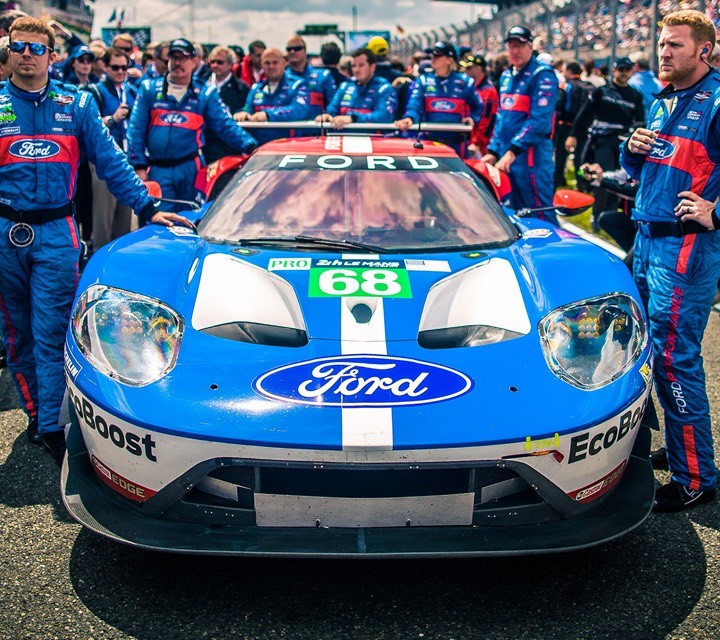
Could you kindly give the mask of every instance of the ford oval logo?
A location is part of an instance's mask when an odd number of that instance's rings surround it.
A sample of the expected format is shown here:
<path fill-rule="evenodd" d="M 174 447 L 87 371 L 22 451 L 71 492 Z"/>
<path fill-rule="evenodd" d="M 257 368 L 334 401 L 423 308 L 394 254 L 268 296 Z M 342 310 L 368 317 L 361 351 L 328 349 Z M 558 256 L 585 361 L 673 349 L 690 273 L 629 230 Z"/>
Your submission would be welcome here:
<path fill-rule="evenodd" d="M 44 159 L 53 157 L 59 154 L 60 150 L 60 146 L 56 143 L 52 141 L 43 139 L 25 139 L 16 141 L 10 145 L 9 150 L 10 155 L 17 158 L 28 159 Z"/>
<path fill-rule="evenodd" d="M 501 100 L 501 107 L 504 109 L 511 109 L 515 104 L 515 98 L 510 96 L 504 96 Z"/>
<path fill-rule="evenodd" d="M 431 102 L 431 107 L 433 110 L 440 111 L 451 112 L 455 110 L 455 104 L 449 101 L 445 100 L 436 100 Z"/>
<path fill-rule="evenodd" d="M 666 159 L 671 157 L 675 153 L 676 149 L 672 143 L 665 139 L 661 138 L 657 138 L 653 143 L 653 147 L 649 153 L 649 157 L 655 159 Z"/>
<path fill-rule="evenodd" d="M 172 125 L 175 124 L 183 124 L 187 122 L 188 118 L 184 115 L 177 113 L 165 113 L 160 116 L 160 119 L 163 123 Z"/>
<path fill-rule="evenodd" d="M 458 397 L 470 391 L 473 386 L 472 380 L 464 374 L 444 366 L 407 358 L 373 355 L 354 355 L 321 358 L 290 364 L 270 371 L 257 378 L 252 384 L 256 392 L 268 398 L 289 402 L 316 406 L 353 408 L 364 407 L 394 407 L 434 403 Z"/>

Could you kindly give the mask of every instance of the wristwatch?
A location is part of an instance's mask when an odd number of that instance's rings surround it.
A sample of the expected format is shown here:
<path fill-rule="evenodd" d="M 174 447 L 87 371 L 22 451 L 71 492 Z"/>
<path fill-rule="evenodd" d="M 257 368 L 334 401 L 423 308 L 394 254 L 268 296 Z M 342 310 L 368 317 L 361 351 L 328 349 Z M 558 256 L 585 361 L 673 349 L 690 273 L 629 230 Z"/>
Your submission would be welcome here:
<path fill-rule="evenodd" d="M 114 120 L 112 115 L 107 115 L 103 120 L 104 125 L 109 128 L 113 123 L 114 125 Z"/>

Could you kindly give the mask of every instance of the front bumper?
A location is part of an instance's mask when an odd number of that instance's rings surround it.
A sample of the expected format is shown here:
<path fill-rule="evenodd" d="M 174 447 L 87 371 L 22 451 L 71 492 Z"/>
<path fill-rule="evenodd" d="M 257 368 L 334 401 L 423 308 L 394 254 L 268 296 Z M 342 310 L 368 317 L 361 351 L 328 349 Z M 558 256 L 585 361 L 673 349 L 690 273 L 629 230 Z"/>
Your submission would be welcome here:
<path fill-rule="evenodd" d="M 470 526 L 357 528 L 258 527 L 238 512 L 237 524 L 226 516 L 221 518 L 205 505 L 183 504 L 182 508 L 190 521 L 179 521 L 171 511 L 151 516 L 108 489 L 99 481 L 93 469 L 77 423 L 73 421 L 68 432 L 68 452 L 62 469 L 61 486 L 64 503 L 71 515 L 87 528 L 110 539 L 143 549 L 195 554 L 302 557 L 407 557 L 496 556 L 550 553 L 583 549 L 617 538 L 639 526 L 649 516 L 654 496 L 654 479 L 647 453 L 650 433 L 643 427 L 638 435 L 634 449 L 619 483 L 597 506 L 570 518 L 504 526 L 480 524 Z"/>

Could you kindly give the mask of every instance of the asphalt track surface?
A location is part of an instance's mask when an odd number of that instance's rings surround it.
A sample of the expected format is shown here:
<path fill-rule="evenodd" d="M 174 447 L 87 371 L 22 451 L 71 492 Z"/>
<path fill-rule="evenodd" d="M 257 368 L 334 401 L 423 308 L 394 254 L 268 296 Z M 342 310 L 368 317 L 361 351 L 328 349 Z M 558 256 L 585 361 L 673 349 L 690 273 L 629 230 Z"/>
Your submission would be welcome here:
<path fill-rule="evenodd" d="M 41 448 L 29 444 L 24 434 L 25 421 L 6 370 L 0 376 L 0 639 L 142 639 L 356 639 L 447 640 L 476 639 L 639 640 L 656 639 L 720 639 L 720 501 L 683 514 L 652 515 L 643 527 L 619 540 L 585 552 L 520 558 L 455 560 L 369 561 L 204 558 L 144 552 L 119 545 L 85 531 L 67 516 L 59 495 L 59 470 Z M 712 313 L 704 345 L 717 448 L 720 454 L 720 314 Z"/>

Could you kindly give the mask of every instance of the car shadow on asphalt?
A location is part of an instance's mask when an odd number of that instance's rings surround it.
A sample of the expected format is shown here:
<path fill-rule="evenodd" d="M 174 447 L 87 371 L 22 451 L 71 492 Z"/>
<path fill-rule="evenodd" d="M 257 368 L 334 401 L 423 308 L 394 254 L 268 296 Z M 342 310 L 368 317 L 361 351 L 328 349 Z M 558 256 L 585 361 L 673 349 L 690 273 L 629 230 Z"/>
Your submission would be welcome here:
<path fill-rule="evenodd" d="M 704 590 L 707 566 L 703 545 L 686 514 L 652 516 L 641 529 L 606 545 L 579 552 L 541 556 L 480 559 L 410 560 L 375 560 L 251 559 L 186 556 L 145 552 L 113 543 L 84 530 L 78 535 L 70 558 L 70 576 L 77 595 L 93 614 L 121 632 L 139 640 L 159 638 L 379 638 L 506 638 L 579 639 L 662 638 L 678 627 L 695 608 Z"/>
<path fill-rule="evenodd" d="M 14 441 L 10 453 L 3 464 L 0 464 L 0 503 L 13 508 L 20 508 L 34 505 L 49 504 L 53 509 L 53 517 L 58 522 L 74 522 L 63 505 L 60 490 L 60 469 L 44 448 L 30 443 L 23 431 Z"/>
<path fill-rule="evenodd" d="M 60 470 L 44 447 L 31 444 L 25 434 L 25 416 L 19 409 L 9 372 L 3 371 L 0 377 L 0 412 L 13 412 L 12 416 L 6 414 L 13 424 L 23 428 L 11 445 L 10 451 L 4 462 L 0 464 L 0 503 L 13 508 L 20 508 L 33 505 L 47 504 L 52 506 L 55 520 L 62 522 L 73 522 L 63 505 L 60 493 Z"/>

